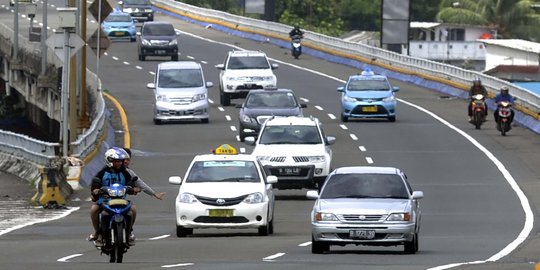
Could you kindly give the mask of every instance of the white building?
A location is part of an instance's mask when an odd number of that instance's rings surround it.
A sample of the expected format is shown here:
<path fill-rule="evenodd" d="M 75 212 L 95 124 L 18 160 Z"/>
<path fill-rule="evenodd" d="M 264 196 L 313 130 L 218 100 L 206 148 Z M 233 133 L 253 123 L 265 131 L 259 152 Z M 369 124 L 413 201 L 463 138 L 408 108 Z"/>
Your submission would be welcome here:
<path fill-rule="evenodd" d="M 539 66 L 540 48 L 540 43 L 537 43 L 525 40 L 515 39 L 482 39 L 478 40 L 484 43 L 486 48 L 485 71 L 493 69 L 498 66 Z"/>

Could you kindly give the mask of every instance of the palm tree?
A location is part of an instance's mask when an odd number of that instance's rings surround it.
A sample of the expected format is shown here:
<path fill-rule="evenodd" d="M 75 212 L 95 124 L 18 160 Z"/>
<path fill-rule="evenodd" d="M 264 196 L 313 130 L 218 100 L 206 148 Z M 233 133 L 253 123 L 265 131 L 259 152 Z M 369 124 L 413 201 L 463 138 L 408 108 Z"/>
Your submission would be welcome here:
<path fill-rule="evenodd" d="M 536 13 L 534 7 L 540 3 L 540 0 L 442 0 L 440 6 L 440 10 L 436 17 L 437 20 L 449 23 L 476 25 L 484 25 L 494 27 L 498 29 L 498 34 L 504 38 L 519 38 L 531 40 L 540 40 L 540 31 L 536 29 L 540 22 L 540 15 Z"/>

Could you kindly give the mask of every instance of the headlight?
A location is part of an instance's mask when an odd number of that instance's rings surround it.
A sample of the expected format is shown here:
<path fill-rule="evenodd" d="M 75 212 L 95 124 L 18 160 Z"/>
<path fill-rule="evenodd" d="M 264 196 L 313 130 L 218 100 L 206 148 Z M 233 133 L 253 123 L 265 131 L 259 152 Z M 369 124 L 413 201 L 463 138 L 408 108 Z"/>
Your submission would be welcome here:
<path fill-rule="evenodd" d="M 393 95 L 388 97 L 387 97 L 383 99 L 383 102 L 391 102 L 395 101 L 395 97 Z"/>
<path fill-rule="evenodd" d="M 166 95 L 157 95 L 156 97 L 156 101 L 169 102 L 169 101 Z"/>
<path fill-rule="evenodd" d="M 153 10 L 151 9 L 146 9 L 143 11 L 148 12 L 153 12 Z"/>
<path fill-rule="evenodd" d="M 125 188 L 119 189 L 113 189 L 109 188 L 107 189 L 109 196 L 114 197 L 120 197 L 125 195 L 126 190 Z"/>
<path fill-rule="evenodd" d="M 243 202 L 250 204 L 261 203 L 264 201 L 264 197 L 262 193 L 258 192 L 257 193 L 253 193 L 249 195 L 245 198 Z"/>
<path fill-rule="evenodd" d="M 191 204 L 199 201 L 194 197 L 194 195 L 187 193 L 183 193 L 179 195 L 178 200 L 180 203 L 184 203 Z"/>
<path fill-rule="evenodd" d="M 150 46 L 151 46 L 151 42 L 149 40 L 145 39 L 141 39 L 143 45 Z"/>
<path fill-rule="evenodd" d="M 345 95 L 344 97 L 343 95 L 343 101 L 346 102 L 356 102 L 357 100 L 355 98 L 351 98 L 351 97 Z"/>
<path fill-rule="evenodd" d="M 265 76 L 261 77 L 263 79 L 261 80 L 268 81 L 274 81 L 274 77 L 272 76 Z"/>
<path fill-rule="evenodd" d="M 309 162 L 314 163 L 320 163 L 325 162 L 325 156 L 310 156 L 309 158 L 308 156 Z"/>
<path fill-rule="evenodd" d="M 133 12 L 133 9 L 131 8 L 125 8 L 124 7 L 123 12 L 129 13 Z"/>
<path fill-rule="evenodd" d="M 170 41 L 169 44 L 170 45 L 177 45 L 177 39 L 174 39 Z"/>
<path fill-rule="evenodd" d="M 196 94 L 198 95 L 194 95 L 192 99 L 192 102 L 196 102 L 201 100 L 205 100 L 206 98 L 206 94 Z"/>
<path fill-rule="evenodd" d="M 249 122 L 247 123 L 251 122 L 252 118 L 247 115 L 242 115 L 241 117 L 241 121 L 244 122 Z"/>
<path fill-rule="evenodd" d="M 411 219 L 411 214 L 409 213 L 392 213 L 394 214 L 390 214 L 387 218 L 386 221 L 410 221 Z"/>
<path fill-rule="evenodd" d="M 335 215 L 331 213 L 327 213 L 317 212 L 314 217 L 314 220 L 317 221 L 334 221 L 338 221 L 338 219 Z"/>
<path fill-rule="evenodd" d="M 240 78 L 236 77 L 231 77 L 227 76 L 226 78 L 225 76 L 225 80 L 230 81 L 240 81 Z"/>

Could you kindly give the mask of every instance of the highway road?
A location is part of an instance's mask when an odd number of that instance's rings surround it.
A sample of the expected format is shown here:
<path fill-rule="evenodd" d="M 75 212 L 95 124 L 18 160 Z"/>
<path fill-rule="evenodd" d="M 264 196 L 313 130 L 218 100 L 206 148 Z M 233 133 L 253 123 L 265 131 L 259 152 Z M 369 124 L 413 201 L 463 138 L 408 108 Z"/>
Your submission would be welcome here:
<path fill-rule="evenodd" d="M 200 269 L 444 269 L 456 264 L 497 260 L 503 264 L 490 265 L 489 269 L 511 269 L 496 267 L 515 266 L 519 269 L 534 269 L 537 228 L 527 216 L 527 202 L 532 204 L 535 218 L 538 201 L 539 150 L 540 141 L 537 135 L 522 127 L 515 127 L 507 137 L 500 136 L 490 120 L 478 131 L 466 121 L 466 101 L 444 97 L 435 91 L 396 81 L 395 85 L 400 86 L 397 119 L 395 123 L 380 121 L 353 121 L 342 124 L 339 119 L 339 95 L 336 90 L 350 74 L 359 73 L 356 69 L 304 55 L 298 61 L 289 55 L 289 49 L 236 37 L 185 22 L 174 17 L 158 14 L 155 19 L 169 21 L 184 33 L 179 37 L 180 59 L 202 62 L 207 79 L 216 85 L 210 89 L 211 108 L 209 124 L 194 123 L 178 123 L 155 126 L 152 120 L 153 92 L 145 87 L 159 63 L 169 59 L 148 57 L 144 62 L 138 61 L 136 43 L 114 42 L 100 61 L 100 72 L 104 88 L 123 104 L 128 117 L 134 159 L 132 166 L 144 180 L 156 190 L 168 192 L 163 202 L 142 194 L 133 199 L 140 209 L 135 229 L 138 244 L 125 255 L 125 263 L 114 266 L 119 269 L 155 269 L 159 268 Z M 308 105 L 304 113 L 321 119 L 328 135 L 336 137 L 333 166 L 358 165 L 397 166 L 406 172 L 413 188 L 424 192 L 419 252 L 414 255 L 402 255 L 402 247 L 332 247 L 329 254 L 311 255 L 309 213 L 314 202 L 305 199 L 305 190 L 277 191 L 275 234 L 267 237 L 257 236 L 256 230 L 195 230 L 194 235 L 186 238 L 175 238 L 174 204 L 177 188 L 166 181 L 170 175 L 182 175 L 194 155 L 208 152 L 222 143 L 228 143 L 247 153 L 252 149 L 237 140 L 238 108 L 219 106 L 218 71 L 214 65 L 222 62 L 230 49 L 252 49 L 265 51 L 280 67 L 276 71 L 279 87 L 293 89 Z M 3 269 L 94 269 L 106 265 L 108 260 L 83 239 L 91 232 L 88 213 L 90 205 L 81 192 L 82 201 L 74 201 L 69 204 L 80 209 L 61 219 L 22 228 L 0 236 L 0 254 Z M 458 269 L 479 269 L 480 265 L 464 265 Z M 88 60 L 90 68 L 94 70 L 93 61 Z M 6 11 L 2 9 L 0 17 L 4 18 Z M 528 199 L 519 196 L 523 191 Z"/>

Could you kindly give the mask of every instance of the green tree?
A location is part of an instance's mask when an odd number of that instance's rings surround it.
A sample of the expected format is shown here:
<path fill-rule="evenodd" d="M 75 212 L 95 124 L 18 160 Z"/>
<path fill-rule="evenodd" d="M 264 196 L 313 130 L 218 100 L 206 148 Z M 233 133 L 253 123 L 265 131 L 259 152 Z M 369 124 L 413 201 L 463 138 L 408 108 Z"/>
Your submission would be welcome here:
<path fill-rule="evenodd" d="M 411 9 L 411 13 L 410 15 L 411 21 L 430 22 L 434 21 L 437 14 L 438 13 L 441 0 L 410 0 Z"/>
<path fill-rule="evenodd" d="M 337 13 L 337 0 L 276 0 L 276 16 L 280 23 L 291 25 L 299 24 L 304 29 L 332 36 L 338 36 L 342 34 L 344 23 Z"/>
<path fill-rule="evenodd" d="M 348 31 L 352 30 L 373 31 L 379 31 L 380 27 L 381 19 L 380 21 L 381 0 L 341 0 L 338 6 L 338 11 L 339 16 L 344 22 L 344 28 Z"/>

